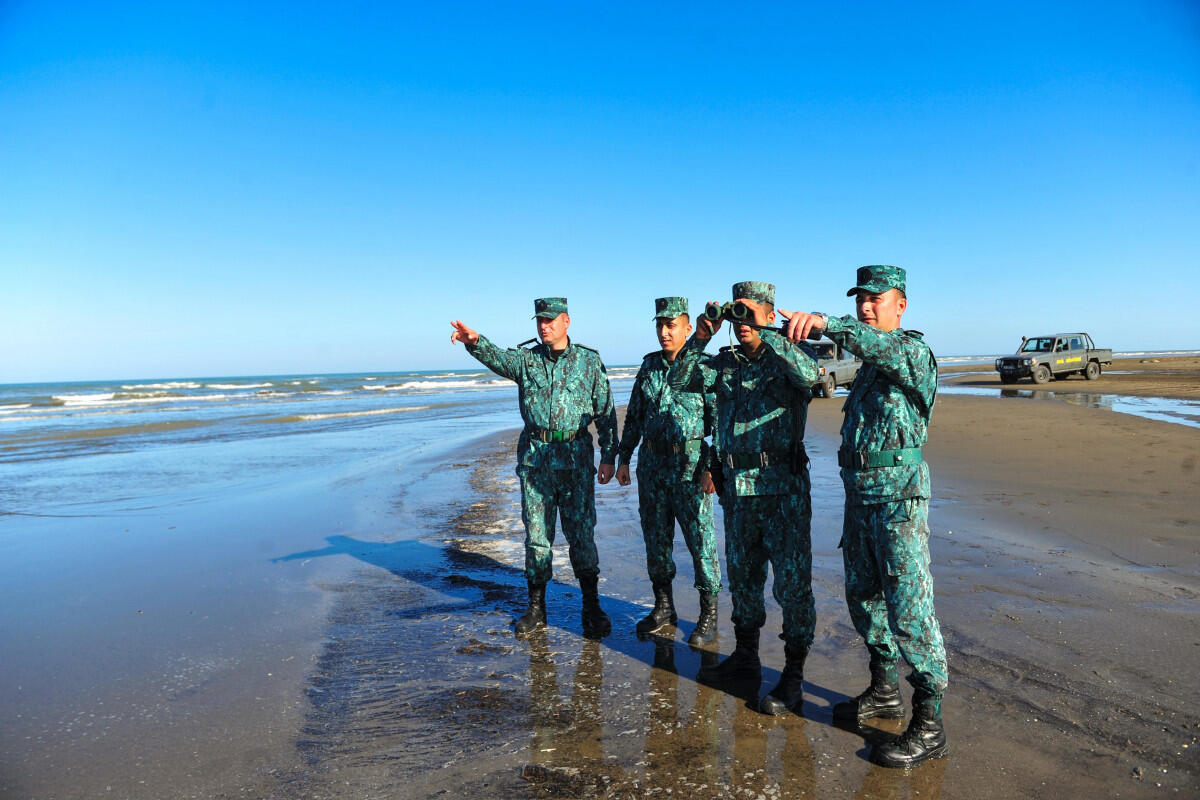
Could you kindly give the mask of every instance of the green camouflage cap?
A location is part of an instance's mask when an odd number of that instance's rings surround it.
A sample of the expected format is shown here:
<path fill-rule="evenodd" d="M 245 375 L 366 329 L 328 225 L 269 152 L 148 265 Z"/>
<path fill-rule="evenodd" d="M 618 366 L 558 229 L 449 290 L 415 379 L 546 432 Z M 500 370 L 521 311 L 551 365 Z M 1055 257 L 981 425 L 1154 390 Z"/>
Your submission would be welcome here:
<path fill-rule="evenodd" d="M 884 292 L 893 287 L 902 291 L 906 291 L 906 274 L 904 269 L 889 265 L 871 265 L 858 268 L 857 273 L 857 285 L 847 291 L 847 296 L 853 296 L 857 291 L 862 290 L 875 294 Z"/>
<path fill-rule="evenodd" d="M 743 281 L 732 285 L 732 300 L 747 299 L 760 303 L 774 305 L 775 295 L 775 285 L 766 282 L 756 281 Z"/>
<path fill-rule="evenodd" d="M 689 313 L 688 308 L 688 299 L 684 297 L 662 297 L 655 300 L 655 319 L 666 318 L 672 319 Z"/>
<path fill-rule="evenodd" d="M 535 313 L 534 318 L 554 319 L 561 314 L 568 313 L 567 298 L 563 297 L 547 297 L 535 299 Z"/>

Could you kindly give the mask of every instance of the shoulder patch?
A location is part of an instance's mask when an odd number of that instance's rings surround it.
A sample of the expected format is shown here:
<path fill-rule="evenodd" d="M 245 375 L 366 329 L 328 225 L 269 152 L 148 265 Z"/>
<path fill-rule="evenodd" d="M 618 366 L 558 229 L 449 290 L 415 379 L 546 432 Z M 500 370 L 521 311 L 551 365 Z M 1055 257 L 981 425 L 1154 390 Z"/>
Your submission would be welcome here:
<path fill-rule="evenodd" d="M 903 335 L 913 338 L 919 339 L 923 339 L 923 333 L 916 330 L 912 330 L 906 329 L 903 331 Z"/>
<path fill-rule="evenodd" d="M 598 351 L 591 347 L 578 343 L 572 342 L 573 345 L 582 349 L 598 355 Z"/>
<path fill-rule="evenodd" d="M 651 360 L 661 355 L 661 350 L 657 350 L 646 354 L 643 357 L 643 362 Z"/>

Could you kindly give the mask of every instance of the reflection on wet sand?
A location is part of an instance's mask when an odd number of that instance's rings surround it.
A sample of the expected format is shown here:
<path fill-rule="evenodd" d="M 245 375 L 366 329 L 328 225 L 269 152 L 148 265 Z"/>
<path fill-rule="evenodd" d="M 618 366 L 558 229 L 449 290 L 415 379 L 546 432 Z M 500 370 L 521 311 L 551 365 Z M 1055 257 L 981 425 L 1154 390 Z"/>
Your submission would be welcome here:
<path fill-rule="evenodd" d="M 620 728 L 630 723 L 620 716 L 630 709 L 610 706 L 608 717 L 600 701 L 603 691 L 601 644 L 584 640 L 574 674 L 569 710 L 560 709 L 557 663 L 543 632 L 529 639 L 531 761 L 522 766 L 521 775 L 530 783 L 535 797 L 636 797 L 675 794 L 698 797 L 817 797 L 814 760 L 802 717 L 777 722 L 754 711 L 747 699 L 757 697 L 758 684 L 742 687 L 736 696 L 710 686 L 681 681 L 675 663 L 676 642 L 656 637 L 654 658 L 644 696 L 647 715 L 641 757 L 624 767 L 616 753 L 605 753 L 605 744 L 614 744 L 620 734 L 605 739 L 605 726 Z M 681 715 L 681 684 L 695 687 L 689 709 Z M 702 665 L 716 661 L 718 654 L 702 651 Z"/>

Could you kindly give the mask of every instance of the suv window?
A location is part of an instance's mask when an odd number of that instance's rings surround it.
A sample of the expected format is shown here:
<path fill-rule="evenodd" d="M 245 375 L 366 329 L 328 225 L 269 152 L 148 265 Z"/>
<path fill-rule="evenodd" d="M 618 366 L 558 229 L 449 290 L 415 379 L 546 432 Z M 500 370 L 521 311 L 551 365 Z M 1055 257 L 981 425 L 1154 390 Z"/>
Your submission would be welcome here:
<path fill-rule="evenodd" d="M 1074 350 L 1083 349 L 1083 345 L 1081 337 L 1072 337 L 1070 340 L 1070 349 Z"/>
<path fill-rule="evenodd" d="M 1045 352 L 1050 351 L 1053 345 L 1054 339 L 1049 337 L 1041 337 L 1027 340 L 1025 344 L 1021 348 L 1020 352 Z"/>

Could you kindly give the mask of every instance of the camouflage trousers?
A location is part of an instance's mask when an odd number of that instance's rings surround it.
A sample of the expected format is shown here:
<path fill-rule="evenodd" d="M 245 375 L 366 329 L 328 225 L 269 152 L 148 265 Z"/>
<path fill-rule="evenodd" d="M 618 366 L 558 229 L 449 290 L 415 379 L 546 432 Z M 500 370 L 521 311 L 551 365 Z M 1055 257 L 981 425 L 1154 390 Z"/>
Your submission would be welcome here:
<path fill-rule="evenodd" d="M 670 583 L 677 573 L 673 552 L 676 520 L 693 561 L 696 589 L 703 593 L 718 594 L 721 588 L 721 577 L 715 539 L 712 496 L 703 492 L 698 481 L 663 479 L 638 469 L 639 511 L 646 550 L 647 571 L 652 583 Z"/>
<path fill-rule="evenodd" d="M 576 577 L 594 576 L 599 574 L 598 554 L 594 542 L 595 515 L 594 492 L 594 471 L 581 469 L 553 470 L 519 468 L 517 472 L 521 484 L 522 516 L 526 531 L 525 546 L 525 574 L 528 582 L 545 585 L 552 576 L 552 546 L 555 538 L 556 518 L 561 516 L 563 532 L 568 542 L 570 560 Z"/>
<path fill-rule="evenodd" d="M 872 662 L 894 665 L 901 655 L 914 670 L 908 679 L 917 690 L 940 696 L 947 685 L 947 666 L 943 639 L 935 614 L 928 542 L 928 500 L 918 498 L 871 504 L 846 504 L 842 542 L 847 603 L 853 624 L 866 643 Z"/>
<path fill-rule="evenodd" d="M 732 621 L 736 627 L 759 629 L 766 623 L 764 591 L 768 561 L 773 571 L 773 596 L 784 612 L 782 637 L 787 644 L 808 649 L 813 641 L 815 624 L 815 607 L 811 584 L 812 563 L 810 529 L 811 509 L 807 493 L 763 496 L 726 496 L 722 501 L 725 518 L 725 545 L 729 584 L 733 604 Z"/>

